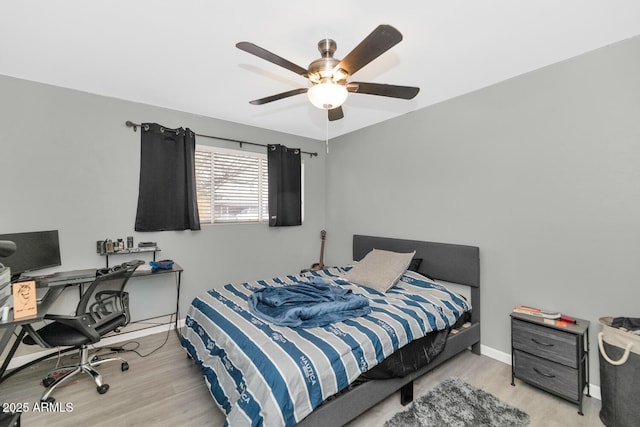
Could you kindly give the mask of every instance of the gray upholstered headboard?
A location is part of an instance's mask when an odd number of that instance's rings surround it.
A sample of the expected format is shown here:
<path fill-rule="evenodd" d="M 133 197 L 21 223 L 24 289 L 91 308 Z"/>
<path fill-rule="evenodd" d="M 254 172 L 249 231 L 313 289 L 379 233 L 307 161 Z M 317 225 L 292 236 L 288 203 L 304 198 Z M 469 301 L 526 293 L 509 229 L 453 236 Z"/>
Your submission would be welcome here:
<path fill-rule="evenodd" d="M 474 246 L 419 241 L 359 235 L 353 235 L 353 260 L 360 261 L 372 248 L 397 252 L 407 252 L 416 251 L 415 258 L 422 258 L 419 271 L 431 278 L 478 287 L 480 286 L 479 248 Z"/>

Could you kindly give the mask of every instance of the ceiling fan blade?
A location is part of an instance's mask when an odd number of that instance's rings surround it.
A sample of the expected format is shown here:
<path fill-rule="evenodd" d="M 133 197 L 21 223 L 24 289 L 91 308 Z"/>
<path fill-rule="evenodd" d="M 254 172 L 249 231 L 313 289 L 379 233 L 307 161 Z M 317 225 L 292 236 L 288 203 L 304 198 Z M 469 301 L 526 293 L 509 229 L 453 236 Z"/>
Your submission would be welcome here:
<path fill-rule="evenodd" d="M 305 77 L 307 74 L 307 70 L 289 61 L 250 42 L 239 42 L 235 46 L 240 49 L 277 65 L 287 69 Z"/>
<path fill-rule="evenodd" d="M 341 106 L 336 108 L 328 110 L 328 120 L 330 121 L 334 121 L 342 119 L 344 116 L 344 114 Z"/>
<path fill-rule="evenodd" d="M 347 85 L 347 89 L 349 92 L 382 96 L 405 99 L 413 99 L 418 93 L 420 89 L 418 87 L 402 86 L 383 84 L 359 82 L 351 82 Z"/>
<path fill-rule="evenodd" d="M 357 46 L 338 64 L 336 68 L 342 68 L 352 75 L 369 63 L 398 43 L 402 40 L 402 34 L 396 29 L 389 25 L 380 25 L 371 33 Z"/>
<path fill-rule="evenodd" d="M 307 91 L 307 88 L 298 88 L 300 89 L 295 89 L 285 92 L 270 96 L 255 100 L 251 101 L 250 100 L 250 104 L 255 105 L 260 105 L 264 104 L 285 98 L 308 92 Z"/>

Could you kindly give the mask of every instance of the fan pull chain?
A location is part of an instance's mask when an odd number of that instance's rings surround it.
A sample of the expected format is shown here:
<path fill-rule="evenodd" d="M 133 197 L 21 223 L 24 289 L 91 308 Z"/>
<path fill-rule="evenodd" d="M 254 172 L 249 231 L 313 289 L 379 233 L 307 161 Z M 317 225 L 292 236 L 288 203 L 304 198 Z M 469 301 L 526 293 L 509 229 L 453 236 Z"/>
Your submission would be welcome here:
<path fill-rule="evenodd" d="M 326 148 L 326 154 L 330 153 L 329 152 L 329 135 L 328 137 L 329 129 L 329 120 L 327 115 L 326 126 L 326 136 L 325 140 Z"/>

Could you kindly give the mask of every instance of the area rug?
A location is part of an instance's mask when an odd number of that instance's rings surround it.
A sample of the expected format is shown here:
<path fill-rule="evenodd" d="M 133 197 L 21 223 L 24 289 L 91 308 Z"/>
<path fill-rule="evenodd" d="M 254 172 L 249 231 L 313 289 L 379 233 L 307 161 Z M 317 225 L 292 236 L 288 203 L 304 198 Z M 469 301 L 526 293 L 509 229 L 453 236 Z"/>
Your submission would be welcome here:
<path fill-rule="evenodd" d="M 470 427 L 484 426 L 499 427 L 504 426 L 523 427 L 529 425 L 529 416 L 522 411 L 503 402 L 494 396 L 470 385 L 458 378 L 449 378 L 441 383 L 425 395 L 414 400 L 409 409 L 396 414 L 383 425 L 387 427 L 411 427 L 441 426 Z"/>

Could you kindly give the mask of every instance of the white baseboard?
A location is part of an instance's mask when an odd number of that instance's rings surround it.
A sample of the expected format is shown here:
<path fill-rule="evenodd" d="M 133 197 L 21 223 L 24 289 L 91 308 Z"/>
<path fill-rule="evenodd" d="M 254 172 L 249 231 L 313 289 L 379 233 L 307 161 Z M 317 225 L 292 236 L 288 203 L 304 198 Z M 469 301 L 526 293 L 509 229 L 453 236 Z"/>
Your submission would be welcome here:
<path fill-rule="evenodd" d="M 602 400 L 601 397 L 601 391 L 600 387 L 593 384 L 589 384 L 589 389 L 591 397 L 596 398 L 594 399 Z"/>
<path fill-rule="evenodd" d="M 122 333 L 101 339 L 97 346 L 101 347 L 108 346 L 138 338 L 175 329 L 175 323 L 169 323 Z M 53 348 L 20 356 L 14 357 L 9 364 L 7 369 L 13 369 L 48 355 L 56 354 L 58 352 L 58 348 Z M 178 327 L 184 327 L 184 318 L 178 321 Z M 59 349 L 64 349 L 69 347 L 62 347 Z"/>
<path fill-rule="evenodd" d="M 481 344 L 481 354 L 509 365 L 511 365 L 511 354 L 496 350 L 490 347 Z"/>
<path fill-rule="evenodd" d="M 511 354 L 500 351 L 484 345 L 481 345 L 481 354 L 511 366 L 512 362 Z M 601 391 L 599 386 L 593 384 L 589 384 L 589 392 L 590 396 L 596 399 L 601 400 Z"/>

